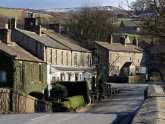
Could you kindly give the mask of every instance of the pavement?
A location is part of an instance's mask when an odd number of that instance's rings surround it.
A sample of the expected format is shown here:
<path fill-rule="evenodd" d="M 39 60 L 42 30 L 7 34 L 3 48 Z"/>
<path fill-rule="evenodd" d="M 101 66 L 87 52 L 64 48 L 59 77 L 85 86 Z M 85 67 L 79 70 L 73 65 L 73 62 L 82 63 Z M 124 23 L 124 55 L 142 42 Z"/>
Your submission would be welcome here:
<path fill-rule="evenodd" d="M 121 91 L 118 95 L 113 96 L 108 99 L 104 99 L 98 102 L 91 105 L 84 111 L 77 113 L 41 113 L 21 114 L 5 114 L 0 116 L 0 124 L 51 124 L 129 124 L 132 118 L 138 109 L 142 104 L 144 99 L 144 92 L 145 88 L 149 85 L 145 84 L 115 84 L 111 83 L 112 87 L 118 88 L 122 90 Z"/>

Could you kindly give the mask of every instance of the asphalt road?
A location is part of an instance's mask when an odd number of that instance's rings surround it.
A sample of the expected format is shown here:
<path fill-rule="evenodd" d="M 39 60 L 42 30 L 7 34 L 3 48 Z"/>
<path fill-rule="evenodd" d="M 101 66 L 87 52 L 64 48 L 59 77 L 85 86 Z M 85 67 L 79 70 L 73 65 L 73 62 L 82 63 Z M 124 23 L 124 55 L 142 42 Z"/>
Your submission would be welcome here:
<path fill-rule="evenodd" d="M 116 114 L 117 116 L 117 118 L 111 123 L 116 124 L 129 124 L 129 123 L 136 112 L 143 102 L 144 100 L 144 91 L 148 85 L 148 84 L 112 84 L 111 82 L 112 87 L 113 87 L 121 89 L 121 93 L 118 94 L 118 95 L 110 97 L 111 98 L 102 100 L 98 103 L 92 108 L 89 110 L 88 111 L 88 112 L 96 114 L 98 113 L 105 114 Z"/>
<path fill-rule="evenodd" d="M 145 89 L 147 85 L 140 85 L 116 84 L 112 84 L 112 86 L 118 88 L 122 89 L 120 93 L 118 95 L 102 100 L 86 112 L 80 113 L 41 113 L 21 114 L 8 114 L 0 115 L 0 124 L 112 124 L 127 124 L 140 106 L 142 104 L 144 96 L 143 94 Z"/>
<path fill-rule="evenodd" d="M 116 115 L 114 114 L 109 115 L 105 114 L 101 114 L 79 113 L 80 114 L 72 113 L 60 113 L 54 114 L 46 113 L 42 114 L 44 113 L 39 114 L 39 113 L 37 114 L 16 114 L 4 115 L 0 116 L 0 124 L 108 124 L 112 123 L 112 122 L 116 117 Z"/>

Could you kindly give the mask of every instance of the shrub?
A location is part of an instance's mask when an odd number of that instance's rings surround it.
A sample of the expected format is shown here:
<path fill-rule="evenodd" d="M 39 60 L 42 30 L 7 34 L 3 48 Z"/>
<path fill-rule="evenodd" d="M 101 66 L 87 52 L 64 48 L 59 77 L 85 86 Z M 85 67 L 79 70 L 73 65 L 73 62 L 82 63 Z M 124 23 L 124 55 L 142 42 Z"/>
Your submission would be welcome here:
<path fill-rule="evenodd" d="M 66 88 L 68 92 L 68 97 L 76 96 L 79 95 L 83 95 L 84 99 L 86 103 L 89 103 L 90 101 L 89 94 L 90 96 L 89 91 L 88 83 L 85 81 L 70 82 L 66 82 L 62 81 L 57 83 L 64 85 Z"/>
<path fill-rule="evenodd" d="M 76 96 L 68 97 L 69 98 L 65 99 L 66 101 L 63 102 L 63 106 L 69 109 L 69 110 L 73 110 L 85 104 L 84 97 L 81 95 Z"/>
<path fill-rule="evenodd" d="M 104 88 L 105 88 L 105 84 L 103 80 L 103 78 L 99 78 L 98 81 L 98 91 L 99 89 L 102 93 Z"/>
<path fill-rule="evenodd" d="M 66 90 L 65 86 L 59 84 L 55 84 L 55 86 L 54 84 L 50 92 L 50 97 L 54 99 L 59 101 L 60 100 L 64 99 L 67 95 L 67 88 Z"/>
<path fill-rule="evenodd" d="M 53 112 L 57 112 L 61 111 L 60 108 L 61 110 L 62 104 L 62 103 L 55 101 L 50 101 L 52 104 L 52 108 Z"/>
<path fill-rule="evenodd" d="M 28 94 L 34 97 L 39 99 L 43 99 L 44 95 L 43 93 L 36 91 L 34 91 Z"/>

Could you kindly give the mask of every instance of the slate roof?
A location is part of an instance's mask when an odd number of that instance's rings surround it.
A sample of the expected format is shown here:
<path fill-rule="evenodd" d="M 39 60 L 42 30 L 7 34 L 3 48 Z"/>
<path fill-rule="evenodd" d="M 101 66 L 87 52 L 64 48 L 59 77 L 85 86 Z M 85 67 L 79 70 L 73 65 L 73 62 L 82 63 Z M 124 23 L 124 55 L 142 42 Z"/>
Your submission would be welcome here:
<path fill-rule="evenodd" d="M 13 45 L 10 46 L 5 44 L 0 41 L 0 53 L 2 53 L 6 55 L 11 58 L 15 59 L 16 60 L 22 60 L 36 62 L 43 62 L 43 61 L 34 56 L 30 53 L 25 50 L 21 47 L 15 43 L 13 41 Z"/>
<path fill-rule="evenodd" d="M 123 25 L 126 27 L 137 27 L 137 23 L 136 23 L 132 21 L 124 21 L 126 22 L 122 21 Z"/>
<path fill-rule="evenodd" d="M 26 35 L 43 44 L 46 46 L 58 49 L 71 50 L 71 49 L 65 46 L 53 39 L 44 34 L 43 34 L 40 36 L 37 34 L 33 32 L 19 29 L 17 29 L 17 30 Z"/>
<path fill-rule="evenodd" d="M 74 41 L 68 37 L 62 35 L 53 31 L 49 30 L 45 30 L 47 29 L 41 31 L 46 34 L 48 36 L 52 38 L 52 39 L 57 41 L 67 47 L 74 51 L 90 52 L 92 52 L 82 47 Z"/>
<path fill-rule="evenodd" d="M 129 52 L 142 53 L 143 51 L 144 50 L 139 47 L 132 44 L 128 44 L 124 45 L 120 43 L 113 43 L 111 44 L 107 42 L 103 42 L 95 41 L 97 44 L 109 50 L 109 51 L 124 52 Z"/>

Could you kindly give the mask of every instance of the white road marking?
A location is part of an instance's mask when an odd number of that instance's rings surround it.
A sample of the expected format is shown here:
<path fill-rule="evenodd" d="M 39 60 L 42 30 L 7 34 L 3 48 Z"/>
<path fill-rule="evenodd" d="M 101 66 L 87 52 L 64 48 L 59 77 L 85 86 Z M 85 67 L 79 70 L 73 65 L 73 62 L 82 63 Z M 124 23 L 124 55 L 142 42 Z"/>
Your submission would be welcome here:
<path fill-rule="evenodd" d="M 50 116 L 49 114 L 44 116 L 43 116 L 31 119 L 31 121 L 32 121 L 43 118 Z"/>

